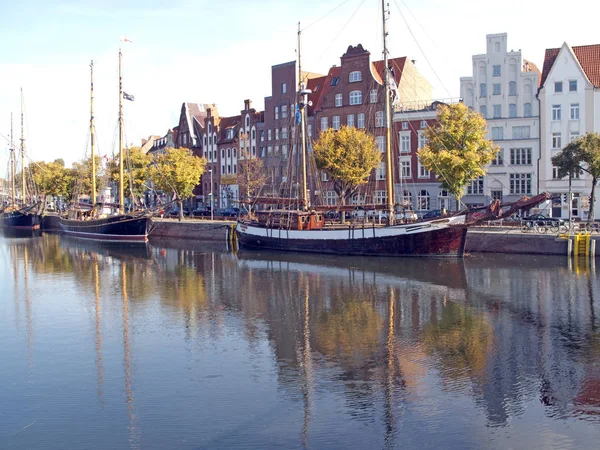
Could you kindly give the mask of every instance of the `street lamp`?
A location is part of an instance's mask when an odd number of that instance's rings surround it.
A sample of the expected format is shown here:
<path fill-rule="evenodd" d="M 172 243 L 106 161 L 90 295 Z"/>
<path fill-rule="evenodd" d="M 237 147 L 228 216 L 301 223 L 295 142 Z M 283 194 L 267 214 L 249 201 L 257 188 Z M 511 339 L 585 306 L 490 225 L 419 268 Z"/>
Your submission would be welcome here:
<path fill-rule="evenodd" d="M 210 177 L 210 191 L 211 189 L 210 195 L 211 203 L 210 207 L 211 213 L 211 221 L 215 220 L 214 219 L 213 206 L 214 206 L 213 195 L 213 186 L 212 169 L 209 169 Z"/>

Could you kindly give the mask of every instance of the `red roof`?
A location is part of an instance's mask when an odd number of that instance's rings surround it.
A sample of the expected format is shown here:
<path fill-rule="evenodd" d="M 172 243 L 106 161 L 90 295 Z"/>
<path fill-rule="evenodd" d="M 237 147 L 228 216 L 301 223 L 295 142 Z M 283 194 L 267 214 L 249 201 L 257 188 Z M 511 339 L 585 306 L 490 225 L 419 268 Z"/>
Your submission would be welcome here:
<path fill-rule="evenodd" d="M 388 66 L 392 66 L 395 81 L 397 85 L 399 85 L 401 76 L 406 63 L 406 57 L 399 57 L 399 58 L 388 59 Z M 379 83 L 383 85 L 383 78 L 384 60 L 375 61 L 371 64 L 375 70 L 373 70 L 373 74 L 376 78 Z"/>
<path fill-rule="evenodd" d="M 594 86 L 600 87 L 600 45 L 595 45 L 576 46 L 571 47 L 583 70 L 587 77 Z M 560 48 L 555 48 L 551 49 L 546 49 L 542 74 L 540 85 L 544 84 L 557 57 L 560 51 Z"/>

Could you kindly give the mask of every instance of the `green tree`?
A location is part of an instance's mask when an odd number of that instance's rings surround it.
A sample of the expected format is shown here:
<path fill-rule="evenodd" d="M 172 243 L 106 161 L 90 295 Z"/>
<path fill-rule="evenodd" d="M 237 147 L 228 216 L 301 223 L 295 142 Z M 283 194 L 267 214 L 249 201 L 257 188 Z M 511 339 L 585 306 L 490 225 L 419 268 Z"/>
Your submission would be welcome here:
<path fill-rule="evenodd" d="M 428 140 L 427 145 L 418 151 L 418 158 L 423 166 L 437 174 L 442 188 L 453 194 L 459 202 L 463 195 L 463 189 L 468 183 L 487 173 L 486 167 L 498 153 L 499 149 L 494 143 L 486 138 L 487 124 L 484 118 L 479 114 L 469 110 L 462 102 L 457 104 L 439 106 L 438 111 L 439 124 L 426 130 L 425 135 Z"/>
<path fill-rule="evenodd" d="M 252 206 L 260 194 L 260 192 L 264 185 L 267 177 L 264 171 L 262 159 L 253 156 L 245 149 L 240 152 L 241 157 L 238 161 L 238 172 L 237 179 L 240 191 L 246 197 L 246 201 L 251 202 Z"/>
<path fill-rule="evenodd" d="M 36 163 L 30 164 L 29 169 L 32 179 L 39 193 L 44 196 L 58 196 L 66 198 L 68 196 L 70 188 L 73 183 L 73 179 L 72 172 L 56 161 L 48 163 L 42 161 Z"/>
<path fill-rule="evenodd" d="M 552 165 L 558 168 L 558 176 L 561 177 L 569 176 L 569 183 L 576 173 L 583 171 L 589 174 L 592 178 L 592 184 L 590 198 L 588 220 L 590 223 L 594 221 L 595 191 L 597 182 L 600 177 L 600 134 L 591 132 L 571 142 L 558 154 L 552 157 Z"/>
<path fill-rule="evenodd" d="M 140 196 L 146 188 L 146 183 L 150 176 L 150 166 L 152 162 L 152 157 L 144 153 L 140 147 L 132 147 L 124 150 L 124 175 L 123 184 L 125 197 L 132 197 L 131 187 L 133 186 L 133 196 Z M 119 176 L 119 157 L 117 155 L 108 162 L 107 169 L 110 180 L 118 184 Z"/>
<path fill-rule="evenodd" d="M 353 195 L 361 185 L 366 183 L 372 171 L 381 162 L 381 155 L 375 143 L 373 136 L 357 128 L 345 126 L 338 130 L 329 129 L 321 133 L 314 145 L 314 155 L 317 168 L 326 172 L 332 180 L 335 191 L 340 198 L 342 205 L 347 204 L 347 199 Z"/>
<path fill-rule="evenodd" d="M 74 201 L 76 201 L 80 195 L 91 195 L 92 163 L 91 156 L 82 161 L 73 163 L 70 173 L 72 181 L 69 187 L 67 197 Z M 103 172 L 101 164 L 101 159 L 99 156 L 95 156 L 96 170 L 96 175 L 97 179 L 103 176 Z"/>
<path fill-rule="evenodd" d="M 171 149 L 164 153 L 155 155 L 154 162 L 151 167 L 150 173 L 151 177 L 158 189 L 175 194 L 177 203 L 179 207 L 179 220 L 183 219 L 182 200 L 191 196 L 196 185 L 198 185 L 201 175 L 204 173 L 206 165 L 206 159 L 197 157 L 188 148 L 180 148 L 176 149 Z"/>

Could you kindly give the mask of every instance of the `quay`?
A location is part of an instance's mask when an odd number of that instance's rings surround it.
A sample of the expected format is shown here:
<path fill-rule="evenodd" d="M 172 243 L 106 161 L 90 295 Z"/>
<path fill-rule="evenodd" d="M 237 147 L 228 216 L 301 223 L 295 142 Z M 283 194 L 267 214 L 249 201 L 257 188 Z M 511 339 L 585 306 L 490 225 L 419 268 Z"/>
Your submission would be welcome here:
<path fill-rule="evenodd" d="M 502 226 L 482 226 L 469 228 L 465 250 L 466 253 L 494 253 L 532 255 L 567 255 L 571 244 L 568 239 L 561 238 L 551 233 L 542 234 L 530 233 L 523 233 L 518 227 Z M 153 228 L 150 234 L 150 240 L 157 238 L 164 239 L 188 239 L 196 241 L 204 241 L 212 243 L 229 242 L 232 238 L 235 222 L 230 220 L 207 220 L 185 219 L 181 222 L 176 219 L 156 218 L 151 220 Z M 45 215 L 42 222 L 42 230 L 51 231 L 59 231 L 58 217 L 54 215 Z M 599 247 L 600 235 L 590 235 L 591 240 L 595 241 L 595 246 Z"/>

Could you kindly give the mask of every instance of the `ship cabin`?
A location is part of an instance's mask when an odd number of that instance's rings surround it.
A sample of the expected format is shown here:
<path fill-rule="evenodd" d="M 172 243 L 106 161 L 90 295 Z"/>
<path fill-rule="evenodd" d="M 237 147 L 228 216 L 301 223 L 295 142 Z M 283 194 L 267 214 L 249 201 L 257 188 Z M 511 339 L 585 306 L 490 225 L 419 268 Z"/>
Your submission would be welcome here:
<path fill-rule="evenodd" d="M 313 230 L 323 228 L 325 221 L 324 214 L 313 211 L 287 210 L 268 210 L 256 212 L 259 224 L 267 228 L 273 228 L 293 230 Z"/>

